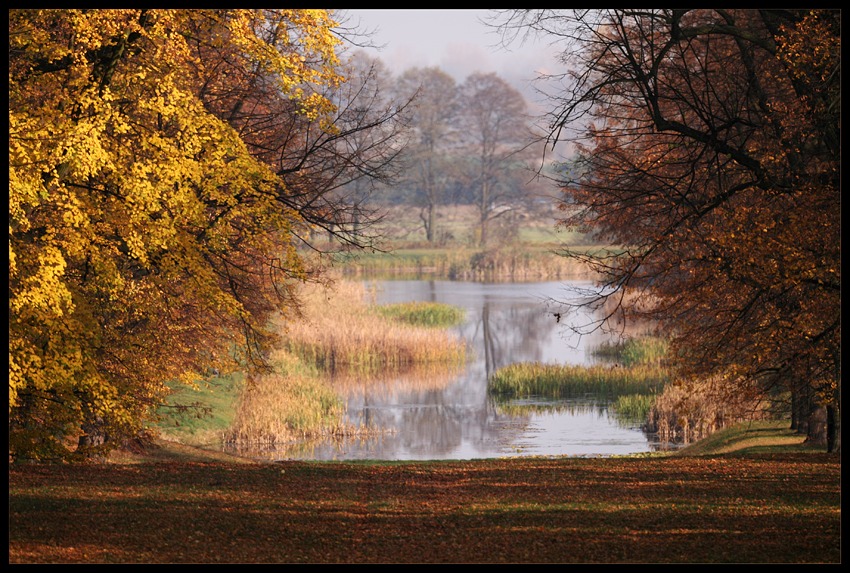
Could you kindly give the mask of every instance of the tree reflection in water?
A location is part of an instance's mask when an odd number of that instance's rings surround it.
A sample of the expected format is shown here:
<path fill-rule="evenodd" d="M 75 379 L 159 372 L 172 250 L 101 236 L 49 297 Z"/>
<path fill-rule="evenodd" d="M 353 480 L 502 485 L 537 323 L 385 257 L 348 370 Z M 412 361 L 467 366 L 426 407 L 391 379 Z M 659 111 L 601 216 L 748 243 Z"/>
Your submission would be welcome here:
<path fill-rule="evenodd" d="M 376 379 L 338 378 L 333 383 L 346 399 L 348 421 L 372 431 L 366 436 L 336 438 L 277 451 L 277 459 L 465 459 L 519 455 L 609 455 L 645 452 L 659 447 L 638 428 L 618 424 L 609 414 L 605 401 L 497 404 L 487 394 L 487 377 L 495 370 L 515 362 L 535 362 L 591 365 L 600 361 L 591 352 L 595 347 L 612 340 L 615 335 L 597 330 L 578 336 L 569 328 L 578 322 L 591 323 L 594 317 L 567 312 L 556 318 L 550 301 L 562 299 L 569 284 L 562 282 L 524 283 L 482 283 L 428 280 L 424 281 L 371 281 L 376 304 L 432 300 L 465 308 L 466 322 L 452 330 L 469 343 L 470 362 L 458 371 L 404 372 Z"/>

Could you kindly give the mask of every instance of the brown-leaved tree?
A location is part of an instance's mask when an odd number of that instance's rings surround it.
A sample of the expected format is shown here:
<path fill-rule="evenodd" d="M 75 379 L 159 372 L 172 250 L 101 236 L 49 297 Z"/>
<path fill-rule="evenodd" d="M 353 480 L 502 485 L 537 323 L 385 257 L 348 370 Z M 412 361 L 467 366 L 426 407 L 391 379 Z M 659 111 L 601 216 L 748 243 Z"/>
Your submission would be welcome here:
<path fill-rule="evenodd" d="M 540 32 L 562 43 L 570 72 L 550 117 L 550 143 L 575 132 L 580 147 L 569 178 L 562 181 L 566 196 L 564 225 L 595 229 L 602 239 L 619 248 L 594 255 L 576 253 L 604 277 L 603 299 L 615 299 L 621 315 L 654 319 L 673 340 L 672 351 L 680 380 L 715 379 L 726 394 L 758 399 L 791 396 L 793 425 L 833 451 L 839 446 L 837 426 L 840 387 L 840 12 L 835 10 L 615 9 L 566 11 L 544 10 L 503 12 L 501 26 L 505 34 Z"/>

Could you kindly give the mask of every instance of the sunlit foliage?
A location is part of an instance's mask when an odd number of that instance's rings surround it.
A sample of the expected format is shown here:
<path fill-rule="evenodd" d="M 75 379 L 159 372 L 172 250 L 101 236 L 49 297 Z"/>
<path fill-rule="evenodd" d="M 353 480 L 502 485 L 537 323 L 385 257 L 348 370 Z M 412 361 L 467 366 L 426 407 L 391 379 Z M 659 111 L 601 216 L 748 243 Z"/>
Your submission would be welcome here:
<path fill-rule="evenodd" d="M 73 451 L 86 455 L 112 446 L 144 429 L 171 379 L 189 382 L 211 371 L 262 365 L 274 336 L 266 329 L 271 313 L 293 307 L 292 285 L 309 274 L 292 238 L 319 218 L 288 179 L 313 173 L 294 167 L 284 171 L 259 149 L 265 142 L 298 140 L 306 128 L 334 135 L 337 108 L 326 95 L 342 84 L 331 12 L 323 10 L 11 10 L 9 16 L 9 117 L 10 453 L 39 459 L 66 457 Z M 280 117 L 296 118 L 281 125 L 262 123 L 271 109 Z"/>

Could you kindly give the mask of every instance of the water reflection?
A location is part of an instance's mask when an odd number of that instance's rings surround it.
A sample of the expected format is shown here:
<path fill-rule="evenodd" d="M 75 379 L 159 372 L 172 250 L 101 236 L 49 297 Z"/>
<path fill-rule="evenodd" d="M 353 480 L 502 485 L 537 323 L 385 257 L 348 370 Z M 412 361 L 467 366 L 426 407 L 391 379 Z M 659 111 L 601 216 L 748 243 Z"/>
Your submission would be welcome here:
<path fill-rule="evenodd" d="M 591 323 L 596 318 L 588 313 L 572 312 L 556 317 L 551 302 L 569 296 L 571 286 L 590 288 L 589 284 L 572 285 L 562 282 L 520 284 L 502 283 L 495 284 L 430 280 L 426 281 L 372 281 L 366 284 L 374 301 L 379 304 L 419 300 L 448 303 L 466 309 L 466 321 L 452 331 L 467 341 L 472 359 L 460 372 L 431 373 L 431 378 L 417 382 L 412 373 L 378 381 L 339 380 L 334 383 L 347 400 L 348 422 L 374 431 L 369 436 L 338 438 L 265 452 L 262 457 L 330 460 L 355 459 L 467 459 L 520 455 L 613 455 L 650 451 L 660 446 L 634 426 L 621 424 L 608 413 L 607 403 L 590 400 L 561 401 L 557 404 L 525 401 L 497 405 L 487 394 L 487 376 L 496 369 L 517 362 L 592 364 L 599 361 L 590 350 L 613 338 L 599 329 L 578 337 L 569 326 Z"/>

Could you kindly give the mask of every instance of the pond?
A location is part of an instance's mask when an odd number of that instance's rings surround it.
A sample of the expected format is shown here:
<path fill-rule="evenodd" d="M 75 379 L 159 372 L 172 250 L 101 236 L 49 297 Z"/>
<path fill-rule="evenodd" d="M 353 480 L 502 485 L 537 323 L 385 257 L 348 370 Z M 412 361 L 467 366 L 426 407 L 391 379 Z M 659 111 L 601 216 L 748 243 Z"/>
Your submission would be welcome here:
<path fill-rule="evenodd" d="M 541 400 L 522 400 L 498 404 L 487 394 L 487 376 L 496 369 L 516 362 L 534 362 L 589 365 L 602 361 L 591 351 L 601 344 L 615 340 L 617 335 L 597 330 L 578 336 L 569 326 L 590 324 L 595 317 L 590 311 L 556 314 L 560 310 L 551 301 L 574 299 L 573 288 L 592 288 L 590 283 L 564 281 L 529 283 L 487 283 L 433 280 L 406 280 L 402 281 L 367 281 L 366 286 L 376 304 L 412 301 L 434 301 L 461 307 L 466 311 L 465 321 L 451 331 L 467 341 L 471 360 L 459 371 L 441 375 L 400 377 L 371 384 L 346 383 L 341 389 L 347 404 L 347 416 L 350 423 L 382 430 L 366 438 L 350 438 L 300 444 L 265 454 L 275 459 L 350 460 L 361 459 L 396 460 L 467 459 L 517 456 L 608 456 L 645 452 L 672 447 L 643 432 L 638 426 L 617 420 L 609 410 L 607 401 L 591 396 L 554 403 Z"/>

